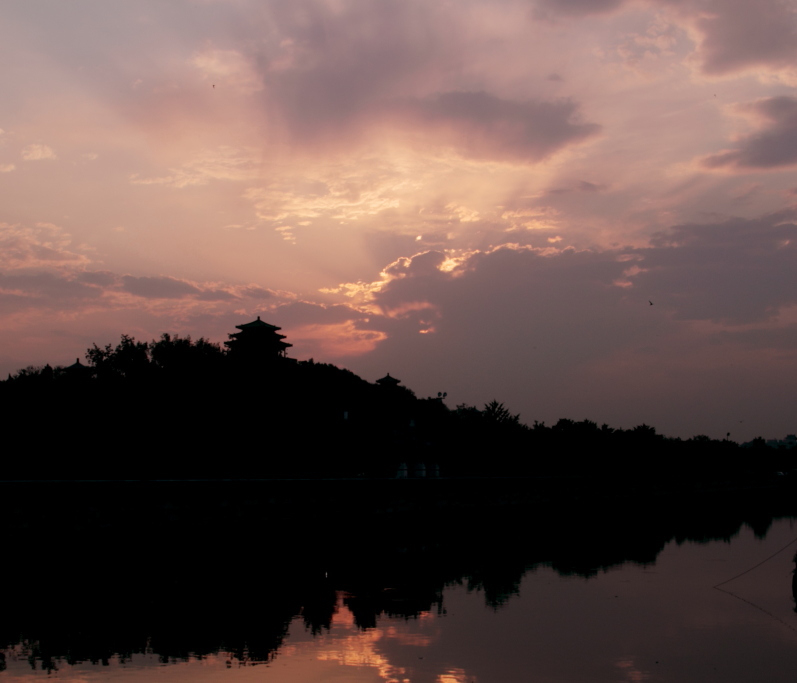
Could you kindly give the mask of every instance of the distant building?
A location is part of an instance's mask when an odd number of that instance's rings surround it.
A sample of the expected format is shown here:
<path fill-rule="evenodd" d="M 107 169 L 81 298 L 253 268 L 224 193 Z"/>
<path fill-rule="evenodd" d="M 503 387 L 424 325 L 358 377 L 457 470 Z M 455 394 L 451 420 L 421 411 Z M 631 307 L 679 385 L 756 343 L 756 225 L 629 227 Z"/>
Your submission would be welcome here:
<path fill-rule="evenodd" d="M 385 377 L 376 380 L 376 384 L 383 387 L 390 388 L 397 387 L 402 381 L 391 376 L 388 372 Z"/>
<path fill-rule="evenodd" d="M 438 463 L 433 461 L 429 462 L 421 460 L 408 461 L 400 461 L 395 477 L 396 479 L 440 478 L 440 468 Z"/>
<path fill-rule="evenodd" d="M 797 449 L 797 435 L 789 434 L 783 439 L 774 439 L 764 440 L 763 438 L 759 437 L 751 441 L 742 443 L 740 447 L 747 448 L 751 448 L 767 446 L 767 447 L 775 449 L 783 449 L 788 450 Z"/>
<path fill-rule="evenodd" d="M 775 448 L 782 448 L 791 450 L 797 448 L 797 436 L 792 434 L 785 436 L 785 439 L 777 440 L 767 440 L 766 443 L 768 447 Z"/>
<path fill-rule="evenodd" d="M 92 368 L 81 363 L 79 358 L 76 358 L 75 363 L 63 368 L 64 375 L 71 378 L 83 378 L 90 377 L 93 373 Z"/>
<path fill-rule="evenodd" d="M 236 326 L 239 332 L 229 334 L 230 339 L 224 343 L 232 357 L 249 360 L 254 359 L 262 360 L 272 358 L 287 358 L 287 349 L 293 345 L 283 341 L 285 335 L 278 334 L 279 327 L 263 322 L 258 315 L 257 320 Z"/>

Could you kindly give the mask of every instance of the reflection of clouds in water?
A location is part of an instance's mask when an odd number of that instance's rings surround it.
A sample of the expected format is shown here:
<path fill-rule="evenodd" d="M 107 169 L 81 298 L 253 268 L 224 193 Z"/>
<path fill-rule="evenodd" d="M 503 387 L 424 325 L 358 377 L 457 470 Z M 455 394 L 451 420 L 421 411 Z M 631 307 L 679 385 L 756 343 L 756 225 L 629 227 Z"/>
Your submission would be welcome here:
<path fill-rule="evenodd" d="M 329 643 L 332 646 L 318 653 L 318 661 L 336 661 L 343 666 L 352 667 L 368 667 L 375 668 L 382 679 L 391 683 L 403 680 L 405 669 L 391 664 L 386 657 L 377 651 L 376 645 L 383 637 L 383 633 L 379 628 Z"/>
<path fill-rule="evenodd" d="M 405 678 L 405 669 L 391 664 L 385 656 L 378 651 L 377 643 L 384 638 L 397 636 L 397 630 L 394 626 L 386 630 L 378 629 L 360 631 L 356 628 L 353 614 L 343 603 L 345 593 L 339 593 L 336 611 L 332 619 L 332 629 L 329 636 L 307 643 L 308 647 L 318 648 L 317 661 L 334 662 L 347 667 L 366 667 L 376 669 L 380 678 L 389 683 L 397 683 L 410 680 Z M 354 634 L 336 638 L 336 633 L 348 631 Z M 283 656 L 288 653 L 283 649 Z"/>
<path fill-rule="evenodd" d="M 352 613 L 343 603 L 344 593 L 338 595 L 338 606 L 332 621 L 332 628 L 344 627 L 348 630 L 355 631 L 355 634 L 342 639 L 328 640 L 317 657 L 319 661 L 335 661 L 344 666 L 370 667 L 377 670 L 380 678 L 391 683 L 408 680 L 404 678 L 406 669 L 391 664 L 385 656 L 377 650 L 377 643 L 384 638 L 394 638 L 399 635 L 397 627 L 390 627 L 386 630 L 380 629 L 357 631 Z M 401 634 L 411 637 L 415 634 Z M 419 645 L 427 645 L 427 643 L 419 643 Z"/>
<path fill-rule="evenodd" d="M 395 627 L 390 627 L 384 630 L 385 637 L 396 640 L 398 642 L 404 645 L 422 647 L 429 646 L 433 640 L 431 635 L 420 633 L 409 633 L 401 632 Z"/>
<path fill-rule="evenodd" d="M 464 669 L 455 668 L 457 669 L 451 669 L 446 673 L 439 675 L 436 680 L 436 683 L 465 683 L 468 677 Z"/>
<path fill-rule="evenodd" d="M 647 680 L 651 677 L 649 674 L 642 671 L 635 666 L 633 659 L 634 658 L 628 657 L 626 658 L 622 658 L 616 662 L 616 666 L 620 669 L 625 679 L 626 680 L 635 682 Z"/>
<path fill-rule="evenodd" d="M 415 678 L 413 667 L 420 651 L 413 648 L 425 648 L 433 645 L 438 635 L 438 627 L 431 632 L 419 632 L 418 629 L 429 629 L 436 620 L 436 615 L 428 612 L 421 613 L 412 623 L 392 624 L 383 628 L 375 628 L 362 631 L 355 626 L 353 614 L 343 603 L 344 593 L 339 594 L 338 608 L 333 618 L 329 635 L 304 643 L 303 648 L 315 649 L 315 659 L 320 662 L 334 662 L 346 667 L 374 670 L 380 679 L 389 683 L 411 683 Z M 433 680 L 437 683 L 462 683 L 475 679 L 460 668 L 445 668 L 442 673 L 429 672 L 422 676 L 423 680 Z M 290 646 L 283 648 L 280 656 L 297 655 L 297 648 Z M 404 666 L 394 661 L 396 652 L 402 652 L 408 665 Z M 390 653 L 389 644 L 397 644 L 401 649 Z M 357 678 L 358 674 L 352 670 L 345 676 Z"/>

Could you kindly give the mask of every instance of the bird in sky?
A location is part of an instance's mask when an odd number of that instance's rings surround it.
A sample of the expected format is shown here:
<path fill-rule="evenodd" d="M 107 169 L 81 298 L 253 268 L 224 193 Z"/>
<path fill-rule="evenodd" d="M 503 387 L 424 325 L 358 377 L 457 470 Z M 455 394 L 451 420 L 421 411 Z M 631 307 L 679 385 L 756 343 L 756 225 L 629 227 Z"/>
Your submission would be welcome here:
<path fill-rule="evenodd" d="M 649 303 L 652 307 L 653 303 L 653 302 L 649 300 Z"/>

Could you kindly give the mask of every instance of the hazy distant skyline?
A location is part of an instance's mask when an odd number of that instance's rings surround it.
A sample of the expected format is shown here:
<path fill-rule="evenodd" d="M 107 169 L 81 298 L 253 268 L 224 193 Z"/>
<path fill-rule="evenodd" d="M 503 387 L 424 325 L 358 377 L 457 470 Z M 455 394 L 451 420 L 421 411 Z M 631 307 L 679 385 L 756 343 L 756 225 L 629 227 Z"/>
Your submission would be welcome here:
<path fill-rule="evenodd" d="M 388 371 L 422 396 L 448 391 L 448 404 L 502 401 L 525 422 L 586 418 L 628 428 L 645 421 L 666 434 L 780 438 L 797 430 L 797 175 L 797 2 L 792 0 L 469 0 L 181 0 L 122 4 L 92 0 L 8 2 L 0 29 L 3 96 L 0 101 L 0 371 L 4 375 L 28 364 L 69 364 L 92 343 L 116 343 L 121 332 L 149 340 L 166 331 L 219 340 L 256 316 L 282 327 L 294 357 L 336 363 L 373 381 Z"/>

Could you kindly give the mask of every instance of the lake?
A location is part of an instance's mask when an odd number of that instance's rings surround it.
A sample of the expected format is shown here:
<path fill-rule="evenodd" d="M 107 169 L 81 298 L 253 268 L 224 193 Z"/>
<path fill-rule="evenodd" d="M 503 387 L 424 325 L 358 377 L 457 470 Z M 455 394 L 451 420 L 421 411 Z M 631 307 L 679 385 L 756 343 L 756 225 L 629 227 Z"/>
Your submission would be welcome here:
<path fill-rule="evenodd" d="M 797 616 L 792 588 L 797 532 L 794 515 L 767 509 L 768 495 L 739 502 L 737 493 L 697 504 L 693 498 L 643 506 L 644 498 L 626 498 L 607 510 L 572 504 L 554 510 L 547 505 L 452 506 L 407 510 L 393 499 L 390 515 L 373 509 L 374 499 L 353 502 L 350 492 L 313 495 L 328 517 L 297 497 L 301 487 L 277 495 L 280 514 L 261 503 L 251 486 L 243 493 L 204 494 L 201 519 L 194 501 L 167 492 L 124 494 L 116 509 L 109 501 L 51 490 L 37 498 L 26 493 L 4 511 L 15 534 L 6 537 L 14 567 L 4 570 L 4 609 L 0 616 L 0 643 L 5 659 L 0 681 L 265 682 L 298 683 L 326 681 L 429 683 L 652 681 L 792 682 L 797 671 Z"/>

